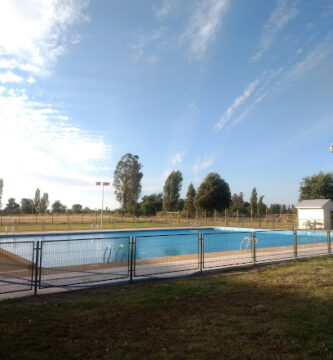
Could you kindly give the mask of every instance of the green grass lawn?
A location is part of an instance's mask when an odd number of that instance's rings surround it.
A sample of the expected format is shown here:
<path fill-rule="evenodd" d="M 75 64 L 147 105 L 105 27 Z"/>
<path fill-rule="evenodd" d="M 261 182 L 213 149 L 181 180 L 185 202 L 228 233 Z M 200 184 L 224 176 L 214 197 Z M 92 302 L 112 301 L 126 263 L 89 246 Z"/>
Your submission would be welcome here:
<path fill-rule="evenodd" d="M 0 359 L 7 359 L 176 359 L 333 359 L 333 257 L 320 257 L 311 259 L 229 272 L 213 272 L 182 279 L 143 282 L 6 301 L 0 303 Z"/>

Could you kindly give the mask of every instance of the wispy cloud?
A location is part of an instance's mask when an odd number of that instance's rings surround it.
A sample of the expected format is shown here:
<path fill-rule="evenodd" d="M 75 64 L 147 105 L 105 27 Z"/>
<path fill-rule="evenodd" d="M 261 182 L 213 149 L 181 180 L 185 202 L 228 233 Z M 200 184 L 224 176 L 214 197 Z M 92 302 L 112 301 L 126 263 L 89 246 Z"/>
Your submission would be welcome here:
<path fill-rule="evenodd" d="M 186 151 L 184 150 L 182 151 L 177 153 L 173 156 L 171 160 L 172 164 L 176 165 L 181 163 L 183 162 Z"/>
<path fill-rule="evenodd" d="M 147 64 L 153 64 L 158 61 L 158 57 L 155 53 L 156 51 L 155 46 L 158 42 L 161 37 L 163 31 L 160 29 L 155 31 L 151 34 L 146 35 L 140 34 L 135 34 L 134 39 L 130 46 L 133 56 L 133 61 L 137 63 L 138 62 L 143 59 L 145 60 Z"/>
<path fill-rule="evenodd" d="M 227 11 L 229 4 L 229 0 L 205 0 L 207 1 L 198 2 L 192 15 L 189 20 L 187 28 L 180 38 L 180 42 L 187 44 L 188 48 L 187 52 L 190 59 L 196 60 L 200 60 L 206 52 L 209 44 L 213 41 L 220 27 L 223 16 Z"/>
<path fill-rule="evenodd" d="M 216 130 L 220 130 L 226 126 L 230 127 L 238 124 L 249 116 L 250 112 L 257 106 L 267 97 L 277 93 L 284 89 L 292 83 L 299 81 L 316 68 L 333 52 L 333 48 L 331 42 L 333 34 L 329 33 L 321 42 L 310 51 L 306 53 L 297 51 L 298 60 L 286 67 L 282 67 L 276 70 L 264 71 L 253 81 L 246 87 L 242 94 L 235 98 L 233 102 L 224 113 L 215 125 Z"/>
<path fill-rule="evenodd" d="M 326 46 L 326 40 L 324 44 L 323 42 L 310 52 L 301 60 L 293 65 L 290 70 L 286 73 L 285 80 L 291 81 L 292 80 L 296 80 L 302 77 L 307 73 L 320 64 L 327 56 L 332 49 Z"/>
<path fill-rule="evenodd" d="M 144 36 L 140 35 L 136 35 L 135 39 L 131 45 L 132 52 L 133 54 L 133 58 L 134 62 L 138 62 L 142 57 L 143 56 L 147 41 L 146 40 Z"/>
<path fill-rule="evenodd" d="M 66 45 L 78 42 L 78 36 L 74 32 L 69 30 L 73 25 L 87 21 L 88 17 L 84 14 L 84 10 L 87 6 L 88 1 L 82 0 L 51 0 L 47 1 L 41 0 L 36 0 L 32 2 L 27 2 L 16 0 L 2 0 L 0 3 L 0 67 L 13 70 L 17 69 L 38 74 L 46 74 L 61 54 L 62 55 L 66 50 Z"/>
<path fill-rule="evenodd" d="M 297 5 L 297 1 L 283 0 L 277 0 L 277 5 L 274 9 L 270 15 L 268 20 L 265 24 L 263 28 L 257 53 L 251 58 L 251 61 L 258 61 L 263 55 L 270 48 L 280 32 L 286 27 L 289 22 L 297 16 L 298 12 Z"/>
<path fill-rule="evenodd" d="M 208 169 L 214 162 L 216 158 L 216 154 L 208 154 L 197 160 L 193 166 L 193 171 L 195 175 L 199 175 L 198 174 L 201 170 Z"/>
<path fill-rule="evenodd" d="M 235 98 L 231 106 L 227 109 L 215 126 L 217 130 L 221 130 L 229 121 L 232 116 L 239 106 L 241 106 L 252 94 L 255 90 L 259 82 L 259 79 L 256 79 L 248 85 L 245 89 L 242 94 Z"/>
<path fill-rule="evenodd" d="M 155 13 L 156 17 L 160 20 L 165 18 L 168 16 L 177 9 L 180 3 L 180 0 L 162 0 L 161 3 L 161 5 L 157 8 L 155 9 Z"/>

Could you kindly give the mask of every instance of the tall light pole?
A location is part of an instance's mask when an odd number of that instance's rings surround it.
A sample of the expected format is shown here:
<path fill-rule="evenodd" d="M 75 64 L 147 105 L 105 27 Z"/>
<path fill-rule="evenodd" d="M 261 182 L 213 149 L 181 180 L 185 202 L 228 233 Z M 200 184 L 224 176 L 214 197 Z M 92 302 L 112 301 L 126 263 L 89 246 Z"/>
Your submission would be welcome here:
<path fill-rule="evenodd" d="M 98 186 L 102 186 L 102 199 L 101 216 L 101 229 L 103 229 L 103 213 L 104 197 L 104 186 L 108 186 L 111 184 L 108 182 L 96 182 L 97 187 Z"/>

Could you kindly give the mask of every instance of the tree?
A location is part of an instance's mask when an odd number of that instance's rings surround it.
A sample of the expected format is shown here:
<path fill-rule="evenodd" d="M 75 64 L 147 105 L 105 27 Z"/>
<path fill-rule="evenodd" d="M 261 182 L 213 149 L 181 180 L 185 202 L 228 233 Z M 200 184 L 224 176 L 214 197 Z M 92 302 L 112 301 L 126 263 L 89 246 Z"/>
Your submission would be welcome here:
<path fill-rule="evenodd" d="M 231 200 L 230 213 L 232 214 L 239 213 L 243 214 L 247 214 L 248 210 L 247 202 L 244 201 L 244 195 L 241 191 L 239 194 L 234 193 L 232 196 Z"/>
<path fill-rule="evenodd" d="M 3 179 L 0 179 L 0 211 L 2 207 L 2 201 L 3 187 Z"/>
<path fill-rule="evenodd" d="M 139 156 L 128 153 L 121 158 L 116 167 L 114 174 L 114 178 L 113 185 L 115 188 L 115 192 L 116 198 L 121 204 L 123 210 L 127 210 L 130 205 L 136 204 L 138 199 L 141 192 L 141 180 L 144 174 L 140 171 L 142 167 L 138 160 Z"/>
<path fill-rule="evenodd" d="M 299 200 L 314 199 L 329 199 L 333 200 L 333 172 L 327 173 L 319 172 L 318 174 L 308 177 L 304 177 L 300 185 L 300 190 L 299 188 L 300 193 Z"/>
<path fill-rule="evenodd" d="M 163 194 L 159 193 L 161 194 L 153 194 L 144 196 L 140 205 L 142 214 L 147 215 L 155 215 L 157 212 L 162 210 L 163 204 Z"/>
<path fill-rule="evenodd" d="M 263 202 L 263 200 L 264 196 L 260 196 L 258 201 L 257 204 L 257 216 L 259 217 L 264 215 L 265 211 L 267 208 L 267 207 Z"/>
<path fill-rule="evenodd" d="M 255 186 L 252 190 L 250 200 L 250 210 L 251 216 L 255 215 L 255 214 L 257 207 L 257 192 Z"/>
<path fill-rule="evenodd" d="M 176 210 L 178 211 L 182 211 L 184 208 L 185 200 L 183 199 L 178 199 L 176 205 Z"/>
<path fill-rule="evenodd" d="M 35 192 L 34 202 L 34 206 L 35 212 L 39 213 L 40 211 L 40 201 L 41 203 L 40 194 L 40 190 L 38 187 Z"/>
<path fill-rule="evenodd" d="M 71 210 L 74 213 L 82 213 L 83 211 L 83 206 L 80 204 L 73 204 Z"/>
<path fill-rule="evenodd" d="M 191 182 L 188 188 L 184 205 L 184 210 L 187 210 L 190 216 L 193 216 L 195 213 L 194 198 L 195 200 L 196 191 L 192 183 Z"/>
<path fill-rule="evenodd" d="M 197 193 L 195 197 L 194 204 L 197 209 L 202 210 L 206 210 L 211 211 L 215 210 L 222 211 L 230 206 L 231 200 L 231 196 L 230 189 L 228 183 L 223 180 L 217 173 L 209 173 L 199 187 Z"/>
<path fill-rule="evenodd" d="M 21 212 L 24 214 L 32 214 L 33 212 L 34 207 L 34 203 L 33 199 L 23 198 L 21 200 Z"/>
<path fill-rule="evenodd" d="M 62 204 L 58 199 L 57 201 L 55 201 L 52 205 L 52 212 L 57 213 L 62 213 L 66 212 L 66 206 Z"/>
<path fill-rule="evenodd" d="M 41 213 L 45 213 L 49 205 L 49 200 L 48 193 L 44 193 L 40 201 L 40 211 Z"/>
<path fill-rule="evenodd" d="M 8 202 L 4 210 L 5 213 L 8 214 L 16 214 L 20 212 L 20 205 L 17 203 L 16 202 L 14 198 L 10 198 L 9 197 Z"/>
<path fill-rule="evenodd" d="M 182 178 L 182 173 L 179 171 L 172 171 L 166 180 L 163 189 L 163 207 L 165 211 L 176 211 L 177 209 L 177 202 L 180 196 L 180 191 L 182 186 L 183 176 Z"/>

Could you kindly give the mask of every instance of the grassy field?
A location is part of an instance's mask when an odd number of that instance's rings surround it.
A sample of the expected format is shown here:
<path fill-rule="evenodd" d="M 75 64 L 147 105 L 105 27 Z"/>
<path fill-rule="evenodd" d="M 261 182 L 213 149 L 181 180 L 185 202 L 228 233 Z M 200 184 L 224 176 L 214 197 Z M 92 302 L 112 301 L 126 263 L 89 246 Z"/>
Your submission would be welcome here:
<path fill-rule="evenodd" d="M 135 283 L 13 300 L 0 303 L 0 359 L 214 359 L 333 359 L 333 257 L 322 257 L 231 272 L 213 272 L 182 279 Z"/>

